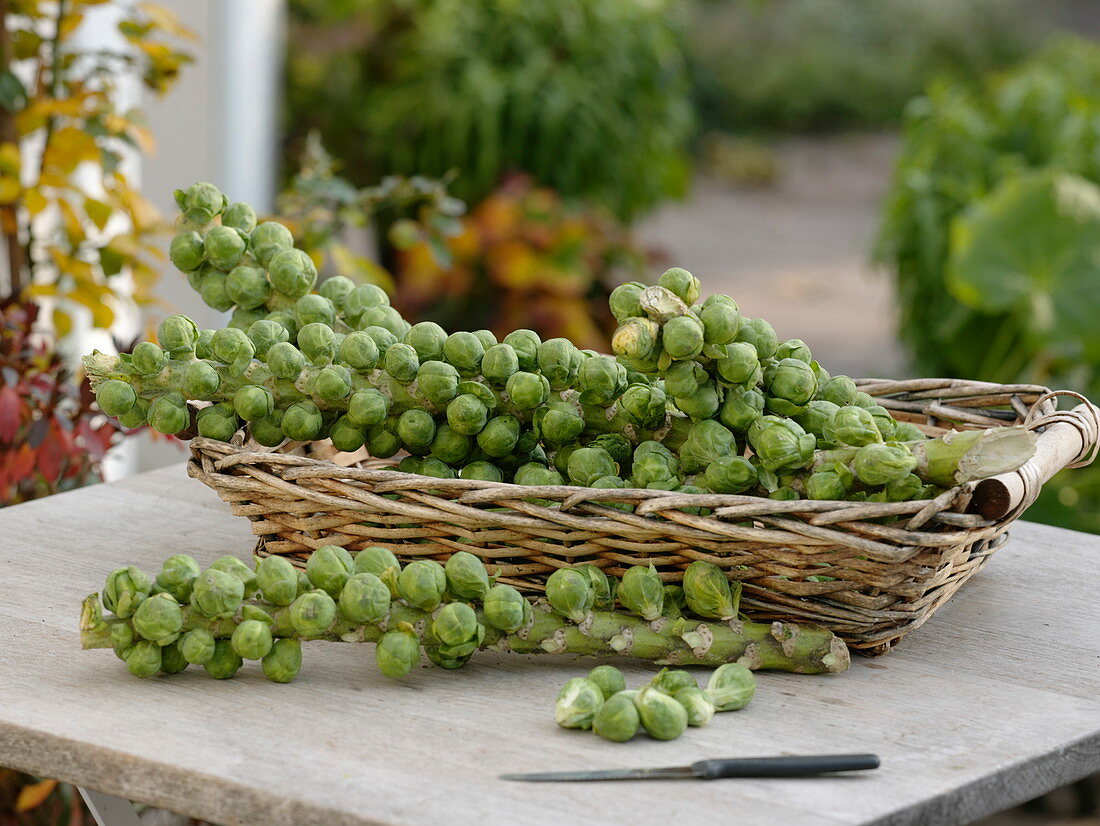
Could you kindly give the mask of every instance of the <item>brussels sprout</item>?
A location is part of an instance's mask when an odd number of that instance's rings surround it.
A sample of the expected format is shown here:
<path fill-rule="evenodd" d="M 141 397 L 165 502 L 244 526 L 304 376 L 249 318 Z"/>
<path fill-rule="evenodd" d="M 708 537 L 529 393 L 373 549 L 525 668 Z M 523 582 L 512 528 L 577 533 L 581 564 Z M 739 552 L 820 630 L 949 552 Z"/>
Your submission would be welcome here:
<path fill-rule="evenodd" d="M 378 390 L 372 388 L 364 390 L 360 390 L 351 395 L 348 405 L 348 412 L 346 417 L 349 423 L 358 427 L 366 427 L 380 424 L 386 420 L 389 410 L 389 400 Z M 320 413 L 318 409 L 317 429 L 321 428 Z"/>
<path fill-rule="evenodd" d="M 748 430 L 748 440 L 760 462 L 768 470 L 774 472 L 805 467 L 812 460 L 816 442 L 815 438 L 810 434 L 805 433 L 799 425 L 791 420 L 769 415 L 760 417 Z"/>
<path fill-rule="evenodd" d="M 775 500 L 797 501 L 801 498 L 799 492 L 791 486 L 784 485 L 769 493 L 769 498 Z"/>
<path fill-rule="evenodd" d="M 312 383 L 312 390 L 315 395 L 325 402 L 333 404 L 346 398 L 351 394 L 353 384 L 350 373 L 347 368 L 339 365 L 329 365 L 322 368 L 316 375 Z"/>
<path fill-rule="evenodd" d="M 190 599 L 194 580 L 201 573 L 201 569 L 196 561 L 187 554 L 175 554 L 166 559 L 155 581 L 157 586 L 170 595 L 179 603 L 187 603 Z"/>
<path fill-rule="evenodd" d="M 659 453 L 644 453 L 640 455 L 636 450 L 632 468 L 631 477 L 632 483 L 630 487 L 670 489 L 680 484 L 679 465 L 676 459 Z"/>
<path fill-rule="evenodd" d="M 860 481 L 866 485 L 880 486 L 899 481 L 909 475 L 918 463 L 916 457 L 904 446 L 871 443 L 860 448 L 853 461 L 853 470 Z"/>
<path fill-rule="evenodd" d="M 650 736 L 659 740 L 671 740 L 680 736 L 685 730 L 688 724 L 687 710 L 677 700 L 654 687 L 649 685 L 639 691 L 634 700 L 642 725 Z"/>
<path fill-rule="evenodd" d="M 623 416 L 632 424 L 649 429 L 658 427 L 664 421 L 666 413 L 666 397 L 664 391 L 660 387 L 641 384 L 636 383 L 628 386 L 619 400 L 619 409 Z"/>
<path fill-rule="evenodd" d="M 293 565 L 285 557 L 275 556 L 269 556 L 261 559 L 257 562 L 255 573 L 255 584 L 265 601 L 278 606 L 286 606 L 292 602 L 297 594 L 298 574 Z"/>
<path fill-rule="evenodd" d="M 339 595 L 338 607 L 342 616 L 349 621 L 357 624 L 381 622 L 389 613 L 391 598 L 391 593 L 380 577 L 372 573 L 356 573 L 347 580 Z"/>
<path fill-rule="evenodd" d="M 897 428 L 897 423 L 886 408 L 877 405 L 866 409 L 871 413 L 875 425 L 884 441 L 894 441 Z"/>
<path fill-rule="evenodd" d="M 736 449 L 736 444 L 732 432 L 716 420 L 710 419 L 697 422 L 690 429 L 685 445 L 694 455 L 706 464 L 713 462 L 720 458 L 732 454 Z"/>
<path fill-rule="evenodd" d="M 266 359 L 272 347 L 277 344 L 289 342 L 289 332 L 285 326 L 276 321 L 267 318 L 254 321 L 247 329 L 248 338 L 252 342 L 256 358 Z"/>
<path fill-rule="evenodd" d="M 204 571 L 194 580 L 191 598 L 191 604 L 202 614 L 210 618 L 220 618 L 233 616 L 240 606 L 244 598 L 245 586 L 241 579 L 231 573 L 215 568 L 211 568 Z"/>
<path fill-rule="evenodd" d="M 157 374 L 167 365 L 168 355 L 160 346 L 152 342 L 144 341 L 137 344 L 130 356 L 131 364 L 138 373 L 145 376 Z"/>
<path fill-rule="evenodd" d="M 185 316 L 177 314 L 166 317 L 158 327 L 158 338 L 160 345 L 174 357 L 182 357 L 193 353 L 199 336 L 198 328 L 191 319 Z"/>
<path fill-rule="evenodd" d="M 383 359 L 384 369 L 397 381 L 402 384 L 409 384 L 417 378 L 420 365 L 416 350 L 406 344 L 396 343 L 386 351 Z"/>
<path fill-rule="evenodd" d="M 247 333 L 252 324 L 260 320 L 266 320 L 269 314 L 265 308 L 249 308 L 235 307 L 232 312 L 227 326 L 242 330 Z"/>
<path fill-rule="evenodd" d="M 567 467 L 568 477 L 573 484 L 581 486 L 590 486 L 596 479 L 606 476 L 614 476 L 618 471 L 618 466 L 607 451 L 597 447 L 586 447 L 574 451 L 569 457 Z"/>
<path fill-rule="evenodd" d="M 390 306 L 390 301 L 388 296 L 382 288 L 374 284 L 359 284 L 344 297 L 344 313 L 350 320 L 364 315 L 368 310 Z"/>
<path fill-rule="evenodd" d="M 429 321 L 414 324 L 404 336 L 404 343 L 414 349 L 420 361 L 440 360 L 443 356 L 445 342 L 447 338 L 447 334 L 439 324 Z"/>
<path fill-rule="evenodd" d="M 427 361 L 420 364 L 416 377 L 416 381 L 422 395 L 433 405 L 437 407 L 443 407 L 458 394 L 459 375 L 456 369 L 451 365 L 441 361 Z"/>
<path fill-rule="evenodd" d="M 726 620 L 736 618 L 741 585 L 737 583 L 734 591 L 724 572 L 714 564 L 700 560 L 696 560 L 688 565 L 684 572 L 683 583 L 684 594 L 688 606 L 693 613 L 704 618 Z"/>
<path fill-rule="evenodd" d="M 297 336 L 298 347 L 307 358 L 316 365 L 329 364 L 335 356 L 337 344 L 335 332 L 327 325 L 317 322 L 301 326 Z"/>
<path fill-rule="evenodd" d="M 816 390 L 816 377 L 807 363 L 794 358 L 785 358 L 773 364 L 765 373 L 765 385 L 771 397 L 785 400 L 799 406 L 807 404 L 813 397 Z"/>
<path fill-rule="evenodd" d="M 199 628 L 183 633 L 178 642 L 178 647 L 181 654 L 188 663 L 198 665 L 204 665 L 214 657 L 216 641 L 208 629 Z"/>
<path fill-rule="evenodd" d="M 445 572 L 448 585 L 454 594 L 463 599 L 483 599 L 490 589 L 490 580 L 484 564 L 477 556 L 465 551 L 458 551 L 451 555 L 445 565 Z"/>
<path fill-rule="evenodd" d="M 351 574 L 354 566 L 352 557 L 346 549 L 335 545 L 327 545 L 318 548 L 311 553 L 306 565 L 306 575 L 313 586 L 324 591 L 334 598 L 338 597 L 341 591 Z"/>
<path fill-rule="evenodd" d="M 757 318 L 756 319 L 742 318 L 742 322 L 739 328 L 736 341 L 745 342 L 753 345 L 757 352 L 758 359 L 773 358 L 778 348 L 778 339 L 774 329 L 766 320 Z"/>
<path fill-rule="evenodd" d="M 350 421 L 349 417 L 345 415 L 340 417 L 332 424 L 328 435 L 331 442 L 337 450 L 350 453 L 356 451 L 363 446 L 365 438 L 364 430 Z"/>
<path fill-rule="evenodd" d="M 376 663 L 380 671 L 384 676 L 394 679 L 400 678 L 409 672 L 420 661 L 420 643 L 415 633 L 407 629 L 395 629 L 385 633 L 376 647 Z"/>
<path fill-rule="evenodd" d="M 521 429 L 520 421 L 511 415 L 502 415 L 491 418 L 477 436 L 477 444 L 486 455 L 496 458 L 507 456 L 515 450 L 519 440 Z"/>
<path fill-rule="evenodd" d="M 246 234 L 250 234 L 256 228 L 257 220 L 256 214 L 252 207 L 245 203 L 237 202 L 226 206 L 222 214 L 222 225 L 234 228 Z"/>
<path fill-rule="evenodd" d="M 455 431 L 467 435 L 477 435 L 485 426 L 488 419 L 488 410 L 485 404 L 473 394 L 463 394 L 455 397 L 447 406 L 446 410 L 448 423 Z"/>
<path fill-rule="evenodd" d="M 281 423 L 281 429 L 288 438 L 298 441 L 311 441 L 319 436 L 323 423 L 323 417 L 317 405 L 311 401 L 295 402 L 284 412 Z"/>
<path fill-rule="evenodd" d="M 474 333 L 462 331 L 453 333 L 446 338 L 443 348 L 444 358 L 457 369 L 460 375 L 467 377 L 476 376 L 480 371 L 481 365 L 484 354 L 484 348 L 482 343 Z"/>
<path fill-rule="evenodd" d="M 242 258 L 246 248 L 246 243 L 238 231 L 230 227 L 217 226 L 211 228 L 204 237 L 204 250 L 206 259 L 215 267 L 224 271 L 228 271 L 234 268 Z"/>
<path fill-rule="evenodd" d="M 678 267 L 666 270 L 658 279 L 658 284 L 672 292 L 690 307 L 698 301 L 701 288 L 700 281 L 686 270 Z"/>
<path fill-rule="evenodd" d="M 842 407 L 852 404 L 858 391 L 854 382 L 849 377 L 841 375 L 833 377 L 819 387 L 818 394 L 819 399 L 831 402 Z"/>
<path fill-rule="evenodd" d="M 269 653 L 273 645 L 273 639 L 269 625 L 259 620 L 249 619 L 242 622 L 235 628 L 231 638 L 231 644 L 235 653 L 243 659 L 257 660 L 261 659 Z"/>
<path fill-rule="evenodd" d="M 569 387 L 577 376 L 581 363 L 581 356 L 578 350 L 567 338 L 553 338 L 542 343 L 538 350 L 538 366 L 541 373 L 549 382 L 552 389 L 559 390 Z"/>
<path fill-rule="evenodd" d="M 266 357 L 268 367 L 276 377 L 287 380 L 294 380 L 298 378 L 306 365 L 306 357 L 299 349 L 289 342 L 278 342 L 270 346 Z"/>
<path fill-rule="evenodd" d="M 235 365 L 249 362 L 254 355 L 256 350 L 255 346 L 245 331 L 234 328 L 224 328 L 216 331 L 213 335 L 211 341 L 211 348 L 214 358 L 227 365 Z"/>
<path fill-rule="evenodd" d="M 515 407 L 521 410 L 531 410 L 541 407 L 548 400 L 550 392 L 550 385 L 546 377 L 538 374 L 521 371 L 511 375 L 506 384 L 506 393 Z"/>
<path fill-rule="evenodd" d="M 426 452 L 432 444 L 436 434 L 436 425 L 432 415 L 421 409 L 415 408 L 406 411 L 398 418 L 397 433 L 407 449 L 411 452 L 419 454 Z"/>
<path fill-rule="evenodd" d="M 119 659 L 125 659 L 125 655 L 137 640 L 137 636 L 129 623 L 118 623 L 111 626 L 110 633 L 111 648 Z"/>
<path fill-rule="evenodd" d="M 506 633 L 514 633 L 529 623 L 532 617 L 532 610 L 530 604 L 514 587 L 504 584 L 495 584 L 483 597 L 483 611 L 486 622 L 495 628 Z"/>
<path fill-rule="evenodd" d="M 398 341 L 404 337 L 410 326 L 396 309 L 389 306 L 369 308 L 357 319 L 358 325 L 362 330 L 376 325 L 386 330 Z"/>
<path fill-rule="evenodd" d="M 244 385 L 235 392 L 233 399 L 234 410 L 238 416 L 246 421 L 252 421 L 270 415 L 274 409 L 274 399 L 271 393 L 266 388 L 255 385 Z"/>
<path fill-rule="evenodd" d="M 550 401 L 536 411 L 534 418 L 536 432 L 544 442 L 554 445 L 562 445 L 573 441 L 580 437 L 585 427 L 584 419 L 575 407 L 571 403 Z"/>
<path fill-rule="evenodd" d="M 517 469 L 513 478 L 514 484 L 526 486 L 547 486 L 560 485 L 564 483 L 562 476 L 558 473 L 537 462 L 532 462 L 524 465 Z"/>
<path fill-rule="evenodd" d="M 433 560 L 418 559 L 407 564 L 397 577 L 397 588 L 399 596 L 410 605 L 426 611 L 433 611 L 442 600 L 447 583 L 443 566 Z"/>
<path fill-rule="evenodd" d="M 292 299 L 297 299 L 309 293 L 317 282 L 317 271 L 312 259 L 303 251 L 291 248 L 282 250 L 274 254 L 267 265 L 270 281 L 275 290 Z"/>
<path fill-rule="evenodd" d="M 617 593 L 617 598 L 624 608 L 651 621 L 656 619 L 661 615 L 663 608 L 664 588 L 656 568 L 650 562 L 649 566 L 635 565 L 629 568 L 622 578 Z"/>
<path fill-rule="evenodd" d="M 715 345 L 725 345 L 735 341 L 741 321 L 739 310 L 735 302 L 731 299 L 727 301 L 713 301 L 709 299 L 703 305 L 698 314 L 704 329 L 704 339 L 706 344 Z"/>
<path fill-rule="evenodd" d="M 365 442 L 367 449 L 371 456 L 378 458 L 388 458 L 398 452 L 402 446 L 401 441 L 394 432 L 381 425 L 367 429 Z"/>
<path fill-rule="evenodd" d="M 221 403 L 199 410 L 197 416 L 197 426 L 198 432 L 201 436 L 227 442 L 230 441 L 239 428 L 240 424 L 231 403 Z"/>
<path fill-rule="evenodd" d="M 670 319 L 664 326 L 662 332 L 664 350 L 673 360 L 680 360 L 693 359 L 701 353 L 704 343 L 704 331 L 703 326 L 696 318 L 689 316 L 680 316 Z"/>
<path fill-rule="evenodd" d="M 220 312 L 230 311 L 234 305 L 233 299 L 229 296 L 226 289 L 227 275 L 219 270 L 211 270 L 203 278 L 199 290 L 200 297 L 210 307 Z"/>
<path fill-rule="evenodd" d="M 396 578 L 402 568 L 396 557 L 389 549 L 377 546 L 372 546 L 364 549 L 356 554 L 354 558 L 353 570 L 355 574 L 368 573 L 376 575 L 386 583 L 390 589 L 391 595 L 396 596 Z"/>
<path fill-rule="evenodd" d="M 846 500 L 851 481 L 835 469 L 822 469 L 814 472 L 806 479 L 804 485 L 807 498 L 815 500 Z M 851 476 L 850 471 L 847 476 Z"/>
<path fill-rule="evenodd" d="M 163 646 L 173 642 L 178 638 L 183 625 L 183 614 L 179 604 L 173 596 L 167 593 L 158 593 L 150 596 L 139 604 L 133 615 L 133 628 L 142 638 Z"/>
<path fill-rule="evenodd" d="M 707 487 L 716 493 L 725 494 L 736 494 L 749 489 L 757 483 L 757 473 L 755 467 L 746 458 L 739 456 L 724 456 L 713 461 L 706 467 L 705 478 Z"/>
<path fill-rule="evenodd" d="M 430 446 L 430 451 L 432 456 L 447 464 L 458 465 L 462 463 L 470 453 L 473 442 L 469 436 L 459 433 L 445 423 L 436 428 L 435 434 Z"/>
<path fill-rule="evenodd" d="M 899 479 L 894 479 L 886 483 L 884 491 L 886 500 L 892 502 L 907 501 L 922 498 L 925 491 L 925 485 L 919 477 L 911 473 Z"/>
<path fill-rule="evenodd" d="M 138 398 L 132 408 L 126 413 L 119 416 L 118 421 L 123 427 L 131 429 L 141 427 L 148 423 L 147 415 L 151 404 L 146 400 Z"/>
<path fill-rule="evenodd" d="M 640 726 L 640 716 L 632 695 L 627 692 L 622 692 L 606 700 L 595 713 L 592 723 L 593 730 L 604 739 L 614 742 L 625 742 L 633 738 Z"/>
<path fill-rule="evenodd" d="M 615 331 L 612 338 L 612 350 L 618 356 L 634 360 L 645 360 L 654 356 L 658 351 L 658 340 L 661 328 L 649 318 L 627 318 Z"/>
<path fill-rule="evenodd" d="M 860 391 L 858 391 L 853 398 L 852 405 L 869 410 L 878 406 L 877 401 L 867 393 Z"/>
<path fill-rule="evenodd" d="M 576 386 L 581 392 L 580 401 L 585 404 L 609 405 L 621 395 L 627 386 L 627 371 L 623 366 L 610 357 L 600 355 L 583 360 L 577 373 Z"/>
<path fill-rule="evenodd" d="M 433 457 L 429 456 L 422 459 L 420 467 L 418 471 L 420 475 L 443 479 L 453 479 L 457 477 L 456 471 L 447 464 Z"/>
<path fill-rule="evenodd" d="M 207 224 L 223 211 L 227 203 L 225 196 L 212 184 L 204 182 L 198 182 L 184 190 L 175 190 L 174 197 L 177 205 L 183 213 L 188 222 L 200 226 Z"/>
<path fill-rule="evenodd" d="M 827 426 L 839 408 L 836 404 L 825 400 L 816 399 L 807 403 L 805 411 L 796 420 L 808 433 L 812 433 L 821 442 L 826 440 L 824 434 Z"/>
<path fill-rule="evenodd" d="M 625 468 L 629 468 L 632 458 L 633 446 L 627 438 L 620 434 L 602 434 L 585 445 L 590 448 L 601 448 L 607 452 L 619 467 L 621 472 Z"/>
<path fill-rule="evenodd" d="M 577 623 L 584 621 L 591 611 L 593 606 L 595 595 L 592 583 L 587 574 L 571 568 L 561 568 L 553 572 L 548 578 L 545 585 L 547 599 L 553 609 Z"/>
<path fill-rule="evenodd" d="M 286 309 L 272 311 L 268 313 L 263 317 L 267 320 L 273 321 L 284 327 L 288 335 L 288 340 L 296 342 L 299 330 L 299 326 L 292 312 Z"/>
<path fill-rule="evenodd" d="M 701 727 L 710 722 L 716 710 L 714 704 L 705 692 L 693 685 L 678 689 L 672 695 L 675 700 L 682 705 L 687 713 L 687 724 L 692 727 Z"/>
<path fill-rule="evenodd" d="M 555 703 L 555 720 L 560 727 L 572 729 L 588 729 L 592 727 L 594 717 L 604 702 L 604 697 L 598 685 L 587 678 L 579 677 L 568 680 L 559 691 Z"/>
<path fill-rule="evenodd" d="M 318 288 L 318 292 L 330 301 L 337 310 L 343 310 L 346 297 L 356 287 L 355 282 L 346 277 L 337 275 L 330 276 L 321 282 Z"/>
<path fill-rule="evenodd" d="M 645 314 L 640 302 L 642 293 L 646 286 L 639 282 L 627 282 L 621 284 L 612 291 L 608 300 L 611 311 L 617 321 L 621 323 L 630 317 L 643 317 Z"/>
<path fill-rule="evenodd" d="M 242 658 L 235 651 L 230 640 L 220 639 L 215 642 L 214 654 L 203 666 L 207 673 L 215 679 L 228 679 L 234 676 L 243 663 Z"/>
<path fill-rule="evenodd" d="M 851 405 L 838 408 L 824 429 L 824 436 L 831 442 L 859 447 L 883 441 L 876 424 L 873 416 L 867 409 Z"/>
<path fill-rule="evenodd" d="M 710 377 L 706 370 L 696 361 L 679 361 L 670 365 L 664 373 L 664 389 L 673 396 L 688 396 L 696 392 L 700 387 L 708 382 Z"/>
<path fill-rule="evenodd" d="M 204 245 L 202 237 L 196 231 L 184 231 L 175 235 L 169 245 L 169 258 L 172 264 L 183 272 L 188 273 L 199 270 L 204 262 Z"/>
<path fill-rule="evenodd" d="M 280 445 L 285 441 L 286 437 L 281 425 L 283 415 L 282 411 L 274 411 L 269 415 L 252 421 L 249 425 L 249 434 L 254 441 L 260 445 L 270 447 L 275 447 Z"/>
<path fill-rule="evenodd" d="M 504 480 L 504 474 L 501 469 L 489 461 L 480 460 L 469 463 L 462 468 L 459 475 L 463 479 L 477 480 L 489 482 L 499 483 Z"/>
<path fill-rule="evenodd" d="M 270 294 L 271 288 L 264 271 L 260 268 L 244 265 L 233 267 L 226 277 L 225 288 L 227 295 L 240 307 L 245 309 L 258 308 L 265 304 Z"/>
<path fill-rule="evenodd" d="M 290 605 L 288 613 L 291 624 L 297 634 L 305 638 L 321 636 L 330 628 L 336 619 L 337 611 L 336 604 L 332 596 L 324 590 L 316 589 L 299 595 Z"/>
<path fill-rule="evenodd" d="M 167 435 L 173 435 L 187 428 L 190 422 L 190 413 L 181 393 L 171 392 L 159 397 L 152 402 L 147 414 L 149 423 L 152 428 L 158 432 Z"/>
<path fill-rule="evenodd" d="M 130 673 L 138 678 L 145 678 L 153 676 L 161 670 L 162 658 L 161 648 L 158 643 L 141 639 L 124 652 L 123 658 Z"/>
<path fill-rule="evenodd" d="M 538 334 L 528 329 L 520 329 L 510 333 L 503 339 L 503 343 L 512 347 L 515 352 L 519 362 L 519 370 L 531 372 L 535 370 L 537 366 L 538 351 L 542 342 Z"/>
<path fill-rule="evenodd" d="M 96 401 L 102 411 L 109 416 L 118 417 L 130 412 L 137 400 L 136 392 L 130 384 L 124 381 L 116 379 L 109 379 L 101 384 L 96 391 Z"/>
<path fill-rule="evenodd" d="M 625 677 L 619 669 L 611 665 L 600 665 L 592 669 L 586 677 L 599 687 L 605 699 L 609 699 L 614 695 L 626 689 Z"/>
<path fill-rule="evenodd" d="M 300 670 L 302 657 L 300 641 L 296 639 L 277 639 L 273 644 L 269 652 L 262 658 L 262 670 L 266 677 L 277 683 L 289 683 L 296 677 Z"/>
<path fill-rule="evenodd" d="M 741 663 L 725 663 L 717 668 L 711 675 L 705 692 L 717 711 L 739 710 L 749 704 L 755 692 L 755 678 L 751 670 Z"/>
<path fill-rule="evenodd" d="M 894 434 L 894 441 L 904 442 L 925 441 L 929 438 L 916 425 L 908 422 L 898 422 Z"/>
<path fill-rule="evenodd" d="M 810 365 L 813 360 L 811 352 L 808 346 L 801 339 L 790 339 L 779 343 L 774 356 L 775 360 L 780 360 L 791 358 L 798 360 Z"/>
<path fill-rule="evenodd" d="M 227 555 L 220 558 L 211 564 L 210 568 L 231 574 L 241 580 L 244 586 L 243 596 L 247 598 L 251 597 L 257 589 L 257 582 L 255 573 L 252 567 L 233 556 Z"/>
<path fill-rule="evenodd" d="M 660 672 L 651 679 L 649 684 L 657 689 L 670 696 L 680 689 L 690 687 L 698 688 L 697 680 L 690 672 L 681 669 L 673 670 L 664 667 Z"/>
<path fill-rule="evenodd" d="M 462 602 L 453 602 L 442 606 L 435 616 L 432 623 L 432 632 L 443 645 L 451 647 L 464 645 L 472 640 L 476 641 L 479 634 L 479 624 L 474 609 Z"/>
<path fill-rule="evenodd" d="M 334 305 L 330 300 L 319 294 L 307 294 L 298 299 L 294 306 L 294 318 L 301 327 L 311 323 L 322 323 L 331 327 L 335 324 L 336 312 Z"/>
<path fill-rule="evenodd" d="M 720 410 L 721 396 L 715 384 L 709 383 L 702 386 L 693 394 L 687 397 L 678 397 L 674 399 L 676 406 L 684 413 L 694 420 L 699 421 L 712 418 Z"/>
<path fill-rule="evenodd" d="M 486 349 L 482 360 L 481 369 L 483 376 L 492 386 L 500 388 L 505 386 L 509 378 L 520 370 L 520 362 L 517 352 L 510 344 L 494 344 Z"/>

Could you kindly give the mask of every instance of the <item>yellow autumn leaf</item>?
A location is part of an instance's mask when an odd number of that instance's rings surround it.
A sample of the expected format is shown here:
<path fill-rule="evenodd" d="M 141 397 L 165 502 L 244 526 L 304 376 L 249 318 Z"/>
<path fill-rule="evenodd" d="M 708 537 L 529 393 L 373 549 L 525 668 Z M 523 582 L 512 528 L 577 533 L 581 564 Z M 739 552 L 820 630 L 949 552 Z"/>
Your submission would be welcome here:
<path fill-rule="evenodd" d="M 113 310 L 105 301 L 102 301 L 91 308 L 93 323 L 95 327 L 103 329 L 109 329 L 113 324 L 115 318 L 115 314 Z"/>
<path fill-rule="evenodd" d="M 148 2 L 137 3 L 137 9 L 157 28 L 168 34 L 186 39 L 197 40 L 197 35 L 190 29 L 182 24 L 175 12 L 162 5 Z"/>
<path fill-rule="evenodd" d="M 56 201 L 62 215 L 63 226 L 72 246 L 76 247 L 86 236 L 82 220 L 70 202 L 63 198 Z"/>
<path fill-rule="evenodd" d="M 56 284 L 48 283 L 38 283 L 29 285 L 26 289 L 25 295 L 32 297 L 51 297 L 56 296 L 58 292 Z"/>
<path fill-rule="evenodd" d="M 61 20 L 59 35 L 62 40 L 67 38 L 77 29 L 84 19 L 84 15 L 77 13 L 70 13 L 64 15 Z"/>
<path fill-rule="evenodd" d="M 61 309 L 55 308 L 52 312 L 52 319 L 55 330 L 59 338 L 63 338 L 71 333 L 73 326 L 72 318 L 68 313 Z"/>
<path fill-rule="evenodd" d="M 87 198 L 84 202 L 84 210 L 89 219 L 102 231 L 112 215 L 113 211 L 110 205 L 99 200 L 91 198 Z"/>
<path fill-rule="evenodd" d="M 53 779 L 47 779 L 23 787 L 20 791 L 15 806 L 16 812 L 25 812 L 35 809 L 44 802 L 58 785 L 58 781 Z"/>
<path fill-rule="evenodd" d="M 100 156 L 100 150 L 93 137 L 87 133 L 74 127 L 64 127 L 53 134 L 44 153 L 43 164 L 47 167 L 52 167 L 68 175 L 83 161 L 97 161 Z"/>
<path fill-rule="evenodd" d="M 0 145 L 0 172 L 17 175 L 21 168 L 21 160 L 20 151 L 17 144 L 12 142 L 6 142 Z"/>
<path fill-rule="evenodd" d="M 12 204 L 18 201 L 22 190 L 19 181 L 14 177 L 10 175 L 0 175 L 0 204 L 5 205 Z"/>
<path fill-rule="evenodd" d="M 24 204 L 32 216 L 39 215 L 48 205 L 48 201 L 38 188 L 30 188 L 25 191 L 24 196 Z"/>

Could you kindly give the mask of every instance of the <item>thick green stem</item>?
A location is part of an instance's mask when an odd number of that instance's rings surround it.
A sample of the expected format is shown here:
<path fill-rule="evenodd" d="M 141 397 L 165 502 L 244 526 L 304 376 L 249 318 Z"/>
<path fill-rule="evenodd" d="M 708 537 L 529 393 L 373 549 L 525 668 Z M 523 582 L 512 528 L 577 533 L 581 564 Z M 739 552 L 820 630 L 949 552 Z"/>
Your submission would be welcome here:
<path fill-rule="evenodd" d="M 545 653 L 590 656 L 615 655 L 647 660 L 662 664 L 714 666 L 738 660 L 753 669 L 778 670 L 807 674 L 844 672 L 851 662 L 844 642 L 822 627 L 775 622 L 769 624 L 735 620 L 726 623 L 697 620 L 684 617 L 663 617 L 651 622 L 630 614 L 608 611 L 594 611 L 586 621 L 576 625 L 541 603 L 535 605 L 532 623 L 512 634 L 490 627 L 480 610 L 478 616 L 486 631 L 481 650 L 534 654 Z M 340 618 L 323 634 L 308 639 L 349 642 L 377 642 L 387 630 L 408 622 L 422 638 L 431 621 L 432 614 L 394 601 L 388 619 L 377 625 L 356 625 Z M 103 616 L 97 594 L 92 594 L 83 601 L 80 630 L 83 649 L 110 647 L 111 626 L 129 621 Z M 217 638 L 230 638 L 241 617 L 213 620 L 186 606 L 184 610 L 184 629 L 206 628 Z M 298 637 L 291 626 L 287 610 L 259 601 L 251 602 L 274 617 L 273 631 L 277 637 Z"/>

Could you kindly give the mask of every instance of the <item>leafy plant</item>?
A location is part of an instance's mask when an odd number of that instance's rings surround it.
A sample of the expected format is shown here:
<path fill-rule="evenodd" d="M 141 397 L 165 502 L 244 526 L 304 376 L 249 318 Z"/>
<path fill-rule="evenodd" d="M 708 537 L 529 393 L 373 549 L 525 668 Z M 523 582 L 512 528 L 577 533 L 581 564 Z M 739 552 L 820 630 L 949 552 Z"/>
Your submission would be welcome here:
<path fill-rule="evenodd" d="M 685 188 L 688 166 L 683 147 L 693 125 L 687 75 L 670 6 L 666 2 L 639 3 L 634 0 L 560 0 L 546 3 L 505 0 L 471 3 L 460 0 L 357 0 L 336 4 L 307 0 L 292 1 L 287 126 L 292 147 L 317 127 L 360 187 L 390 174 L 442 176 L 454 170 L 453 193 L 473 204 L 488 196 L 508 172 L 524 172 L 567 197 L 579 197 L 604 205 L 627 221 Z"/>
<path fill-rule="evenodd" d="M 927 96 L 914 101 L 907 112 L 905 143 L 886 205 L 877 254 L 893 273 L 898 287 L 901 332 L 921 372 L 1005 382 L 1030 381 L 1100 395 L 1100 254 L 1100 46 L 1077 39 L 1057 42 L 1013 73 L 990 76 L 977 89 L 936 83 Z M 1028 516 L 1100 532 L 1100 472 L 1094 469 L 1057 478 Z"/>

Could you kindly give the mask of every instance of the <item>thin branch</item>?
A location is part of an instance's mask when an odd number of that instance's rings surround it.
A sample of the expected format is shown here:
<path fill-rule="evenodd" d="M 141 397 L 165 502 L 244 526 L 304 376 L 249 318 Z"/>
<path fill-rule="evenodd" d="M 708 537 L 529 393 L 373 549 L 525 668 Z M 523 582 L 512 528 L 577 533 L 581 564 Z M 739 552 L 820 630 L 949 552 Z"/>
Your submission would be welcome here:
<path fill-rule="evenodd" d="M 9 273 L 9 281 L 7 297 L 17 297 L 23 292 L 25 267 L 29 264 L 24 257 L 24 252 L 19 240 L 19 203 L 18 199 L 13 203 L 0 206 L 0 223 L 7 253 Z M 7 28 L 8 8 L 8 0 L 0 0 L 0 73 L 8 71 L 10 63 L 11 43 Z M 4 109 L 0 109 L 0 143 L 10 143 L 19 146 L 14 114 Z"/>

